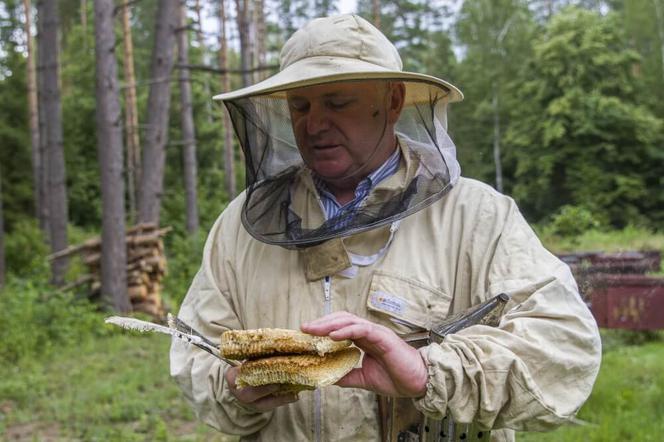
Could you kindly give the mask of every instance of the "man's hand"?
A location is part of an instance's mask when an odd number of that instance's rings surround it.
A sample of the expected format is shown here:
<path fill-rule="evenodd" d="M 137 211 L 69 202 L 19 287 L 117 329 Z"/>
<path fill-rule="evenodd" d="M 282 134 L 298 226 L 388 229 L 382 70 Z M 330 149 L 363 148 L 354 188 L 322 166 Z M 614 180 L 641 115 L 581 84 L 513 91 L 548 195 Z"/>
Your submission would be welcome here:
<path fill-rule="evenodd" d="M 239 367 L 231 367 L 225 371 L 225 379 L 232 395 L 236 397 L 238 401 L 247 406 L 261 412 L 269 411 L 275 408 L 298 400 L 298 395 L 295 393 L 287 393 L 279 395 L 274 395 L 284 387 L 277 384 L 267 385 L 256 387 L 246 387 L 238 389 L 235 382 Z"/>
<path fill-rule="evenodd" d="M 386 396 L 407 397 L 422 397 L 426 392 L 426 386 L 428 375 L 427 368 L 419 352 L 397 336 L 395 332 L 388 328 L 374 323 L 346 312 L 335 312 L 301 326 L 302 331 L 319 336 L 328 336 L 335 340 L 351 339 L 365 354 L 361 368 L 354 369 L 340 380 L 336 384 L 343 387 L 355 387 L 370 390 Z"/>

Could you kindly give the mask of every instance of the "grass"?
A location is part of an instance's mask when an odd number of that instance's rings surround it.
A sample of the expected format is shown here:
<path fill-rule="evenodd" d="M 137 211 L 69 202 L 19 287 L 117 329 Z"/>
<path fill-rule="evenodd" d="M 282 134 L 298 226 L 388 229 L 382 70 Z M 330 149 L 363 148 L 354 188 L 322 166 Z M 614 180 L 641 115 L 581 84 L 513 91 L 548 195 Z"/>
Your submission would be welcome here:
<path fill-rule="evenodd" d="M 0 342 L 0 441 L 198 441 L 229 442 L 237 439 L 219 433 L 198 422 L 168 372 L 168 339 L 159 335 L 142 335 L 104 329 L 103 316 L 84 305 L 77 306 L 65 297 L 49 295 L 45 283 L 36 281 L 36 275 L 44 274 L 43 265 L 31 261 L 24 263 L 25 273 L 12 279 L 0 296 L 0 321 L 3 325 L 3 338 Z M 521 433 L 516 436 L 518 441 L 659 441 L 664 431 L 664 357 L 664 332 L 650 333 L 604 330 L 602 334 L 604 356 L 601 370 L 592 395 L 577 416 L 590 424 L 580 427 L 565 427 L 550 433 Z M 579 251 L 664 250 L 664 234 L 632 228 L 616 232 L 589 231 L 574 238 L 563 238 L 544 232 L 541 237 L 545 245 L 556 253 Z M 191 261 L 191 256 L 199 256 L 200 244 L 183 241 L 171 243 L 169 259 L 173 271 L 166 277 L 164 293 L 169 294 L 172 305 L 177 305 L 199 263 Z M 29 235 L 17 239 L 14 250 L 25 250 Z"/>
<path fill-rule="evenodd" d="M 664 232 L 655 232 L 632 226 L 628 226 L 621 230 L 613 230 L 609 231 L 597 229 L 591 229 L 577 236 L 564 236 L 556 235 L 546 228 L 536 229 L 544 245 L 555 253 L 569 253 L 583 251 L 594 251 L 613 252 L 647 250 L 658 250 L 664 253 Z"/>
<path fill-rule="evenodd" d="M 29 359 L 17 366 L 0 367 L 0 440 L 15 441 L 49 440 L 118 441 L 204 441 L 230 442 L 235 440 L 197 422 L 168 373 L 168 339 L 158 335 L 137 335 L 120 332 L 90 341 L 81 348 L 70 348 L 52 355 L 46 360 Z M 520 433 L 516 439 L 523 442 L 544 441 L 658 441 L 664 430 L 664 369 L 664 339 L 662 333 L 650 336 L 653 341 L 638 345 L 626 344 L 641 341 L 633 332 L 603 331 L 603 339 L 606 348 L 600 373 L 592 395 L 579 414 L 579 418 L 590 424 L 583 427 L 565 427 L 551 433 Z"/>
<path fill-rule="evenodd" d="M 54 354 L 47 360 L 26 360 L 19 366 L 4 366 L 0 368 L 0 440 L 23 441 L 41 440 L 126 441 L 208 441 L 227 442 L 235 440 L 197 422 L 168 373 L 168 338 L 155 335 L 140 336 L 120 333 L 90 341 L 81 348 L 70 348 Z"/>
<path fill-rule="evenodd" d="M 659 340 L 641 345 L 617 347 L 604 354 L 600 373 L 591 396 L 577 416 L 589 424 L 584 426 L 565 427 L 550 433 L 521 433 L 517 438 L 520 442 L 549 441 L 563 442 L 584 441 L 610 442 L 615 441 L 660 441 L 664 432 L 664 369 L 664 340 Z"/>

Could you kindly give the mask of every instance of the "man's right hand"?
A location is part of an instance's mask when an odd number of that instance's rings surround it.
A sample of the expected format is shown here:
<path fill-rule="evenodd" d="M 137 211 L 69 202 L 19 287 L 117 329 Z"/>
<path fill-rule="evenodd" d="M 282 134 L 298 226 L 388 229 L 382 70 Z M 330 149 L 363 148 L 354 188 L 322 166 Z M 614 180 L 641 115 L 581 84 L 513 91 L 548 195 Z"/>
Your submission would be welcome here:
<path fill-rule="evenodd" d="M 279 392 L 284 386 L 275 384 L 256 387 L 245 387 L 238 389 L 235 382 L 239 367 L 229 367 L 225 373 L 225 379 L 232 395 L 241 403 L 246 406 L 261 412 L 269 411 L 280 406 L 295 402 L 299 399 L 297 393 L 274 394 Z"/>

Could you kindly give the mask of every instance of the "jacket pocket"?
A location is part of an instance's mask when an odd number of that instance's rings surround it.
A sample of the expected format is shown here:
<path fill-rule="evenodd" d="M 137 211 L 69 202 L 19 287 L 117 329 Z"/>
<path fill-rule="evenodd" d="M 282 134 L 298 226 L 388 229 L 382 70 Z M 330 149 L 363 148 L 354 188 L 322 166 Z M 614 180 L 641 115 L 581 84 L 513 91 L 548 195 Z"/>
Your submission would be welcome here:
<path fill-rule="evenodd" d="M 447 315 L 452 297 L 440 290 L 415 279 L 392 275 L 382 271 L 376 271 L 373 275 L 367 299 L 367 307 L 370 320 L 389 327 L 399 334 L 411 333 L 415 331 L 430 330 L 433 325 L 442 321 Z"/>

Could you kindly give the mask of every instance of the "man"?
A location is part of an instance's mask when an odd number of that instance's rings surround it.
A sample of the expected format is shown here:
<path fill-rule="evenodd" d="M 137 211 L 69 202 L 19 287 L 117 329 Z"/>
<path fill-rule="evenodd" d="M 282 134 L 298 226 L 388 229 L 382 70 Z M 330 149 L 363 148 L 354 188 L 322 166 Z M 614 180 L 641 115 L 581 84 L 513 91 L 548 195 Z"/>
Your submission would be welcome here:
<path fill-rule="evenodd" d="M 356 15 L 315 19 L 292 36 L 281 51 L 281 72 L 255 85 L 219 96 L 229 110 L 246 159 L 247 188 L 219 217 L 206 242 L 203 262 L 181 307 L 179 317 L 215 340 L 225 329 L 290 328 L 352 341 L 365 352 L 362 364 L 333 386 L 298 395 L 279 395 L 279 385 L 236 389 L 236 370 L 202 351 L 174 342 L 171 351 L 171 371 L 201 419 L 223 432 L 257 440 L 379 440 L 380 434 L 376 394 L 413 398 L 413 406 L 432 418 L 452 417 L 458 423 L 472 423 L 491 432 L 491 440 L 514 440 L 514 430 L 548 430 L 572 419 L 590 393 L 599 367 L 600 343 L 596 324 L 580 297 L 568 268 L 542 247 L 511 199 L 476 181 L 461 178 L 454 145 L 446 133 L 446 104 L 463 98 L 457 88 L 438 78 L 403 71 L 397 50 L 378 30 Z M 498 327 L 474 326 L 418 350 L 409 347 L 398 335 L 429 329 L 444 318 L 503 292 L 512 296 Z"/>

